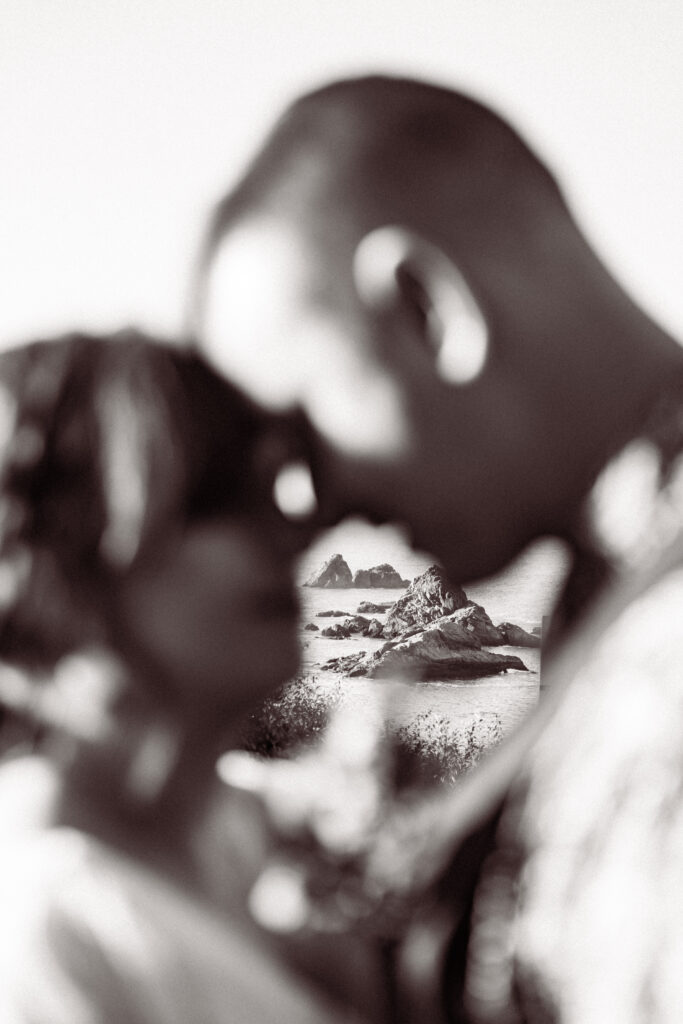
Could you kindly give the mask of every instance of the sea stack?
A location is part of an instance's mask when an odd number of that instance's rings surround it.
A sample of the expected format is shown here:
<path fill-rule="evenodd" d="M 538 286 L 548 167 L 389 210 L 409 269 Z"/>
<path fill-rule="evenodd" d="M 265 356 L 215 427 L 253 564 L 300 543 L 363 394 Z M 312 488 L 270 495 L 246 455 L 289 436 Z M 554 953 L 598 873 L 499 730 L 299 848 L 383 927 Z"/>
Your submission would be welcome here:
<path fill-rule="evenodd" d="M 406 593 L 392 606 L 387 615 L 384 630 L 385 637 L 390 638 L 400 635 L 413 628 L 421 628 L 468 605 L 469 601 L 463 589 L 450 583 L 443 571 L 434 564 L 413 581 Z"/>
<path fill-rule="evenodd" d="M 372 588 L 393 589 L 399 589 L 409 586 L 409 581 L 401 578 L 398 572 L 389 564 L 384 563 L 366 570 L 357 570 L 353 577 L 353 587 L 360 589 Z"/>
<path fill-rule="evenodd" d="M 353 587 L 353 579 L 351 570 L 341 554 L 335 554 L 326 561 L 321 568 L 304 582 L 303 586 L 314 588 L 337 589 L 347 589 Z"/>

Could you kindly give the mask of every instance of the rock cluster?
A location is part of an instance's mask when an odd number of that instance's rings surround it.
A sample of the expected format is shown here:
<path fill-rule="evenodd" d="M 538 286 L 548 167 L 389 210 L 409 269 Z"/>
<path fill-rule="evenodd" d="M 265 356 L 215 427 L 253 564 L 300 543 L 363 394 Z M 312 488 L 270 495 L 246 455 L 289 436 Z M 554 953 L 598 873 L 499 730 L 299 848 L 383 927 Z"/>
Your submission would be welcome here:
<path fill-rule="evenodd" d="M 351 635 L 350 631 L 340 623 L 336 623 L 331 626 L 324 628 L 321 632 L 321 636 L 331 639 L 348 639 Z"/>
<path fill-rule="evenodd" d="M 377 619 L 368 619 L 361 615 L 357 615 L 348 618 L 342 623 L 337 623 L 322 630 L 322 636 L 335 639 L 346 639 L 353 635 L 359 635 L 379 638 L 383 636 L 383 624 Z"/>
<path fill-rule="evenodd" d="M 368 620 L 360 613 L 322 631 L 321 635 L 341 639 L 356 635 L 386 638 L 387 643 L 370 655 L 363 651 L 329 660 L 321 667 L 351 676 L 384 677 L 422 679 L 472 679 L 513 669 L 526 671 L 526 667 L 519 657 L 483 649 L 497 646 L 538 647 L 541 639 L 510 623 L 494 625 L 484 608 L 468 599 L 463 589 L 452 585 L 438 566 L 432 566 L 412 583 L 405 595 L 390 607 L 384 625 L 377 619 Z M 367 603 L 359 606 L 368 611 L 382 607 Z"/>
<path fill-rule="evenodd" d="M 304 582 L 304 587 L 334 589 L 366 589 L 370 588 L 379 589 L 400 589 L 408 586 L 410 581 L 402 579 L 397 571 L 390 565 L 386 563 L 364 570 L 358 570 L 352 575 L 351 570 L 341 554 L 335 554 L 325 562 L 321 568 Z"/>

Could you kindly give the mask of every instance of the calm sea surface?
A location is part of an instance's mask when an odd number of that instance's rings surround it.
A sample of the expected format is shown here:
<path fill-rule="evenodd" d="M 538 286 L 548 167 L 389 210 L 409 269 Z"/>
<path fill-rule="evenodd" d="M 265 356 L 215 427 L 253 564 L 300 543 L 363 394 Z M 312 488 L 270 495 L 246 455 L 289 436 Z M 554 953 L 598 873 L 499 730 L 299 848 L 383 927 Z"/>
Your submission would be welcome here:
<path fill-rule="evenodd" d="M 510 672 L 473 681 L 414 683 L 391 691 L 389 714 L 396 721 L 407 722 L 423 711 L 432 709 L 450 720 L 463 724 L 482 715 L 497 714 L 506 730 L 520 720 L 537 702 L 539 687 L 539 654 L 537 650 L 506 647 L 498 650 L 519 655 L 528 668 L 528 672 Z M 484 606 L 494 623 L 511 621 L 529 630 L 541 624 L 543 616 L 550 613 L 566 571 L 566 560 L 561 548 L 550 542 L 543 542 L 526 551 L 504 574 L 465 588 L 469 598 Z M 405 578 L 411 580 L 434 561 L 408 548 L 398 532 L 390 527 L 374 528 L 351 520 L 323 537 L 306 555 L 300 567 L 301 583 L 332 554 L 342 553 L 352 572 L 388 562 Z M 362 650 L 371 652 L 385 641 L 358 637 L 342 640 L 331 640 L 302 628 L 311 621 L 322 629 L 339 619 L 317 618 L 317 612 L 335 609 L 354 615 L 361 601 L 393 602 L 405 592 L 400 590 L 326 590 L 301 587 L 302 605 L 301 635 L 303 668 L 306 675 L 315 675 L 322 685 L 336 685 L 339 676 L 321 670 L 320 665 L 328 659 Z M 344 681 L 343 692 L 355 706 L 365 706 L 375 702 L 388 684 L 360 678 Z"/>

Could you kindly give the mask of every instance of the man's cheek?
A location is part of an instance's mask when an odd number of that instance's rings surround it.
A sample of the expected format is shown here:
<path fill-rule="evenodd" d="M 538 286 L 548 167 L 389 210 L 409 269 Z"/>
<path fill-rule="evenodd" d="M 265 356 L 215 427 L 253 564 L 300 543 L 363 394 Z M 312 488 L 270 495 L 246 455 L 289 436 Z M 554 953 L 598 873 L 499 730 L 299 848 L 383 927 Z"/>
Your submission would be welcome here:
<path fill-rule="evenodd" d="M 410 449 L 410 432 L 403 394 L 389 375 L 366 361 L 359 361 L 351 346 L 331 337 L 327 345 L 323 336 L 317 332 L 318 345 L 305 346 L 308 371 L 301 385 L 304 406 L 312 424 L 327 444 L 350 457 L 386 460 L 392 462 L 404 457 Z"/>

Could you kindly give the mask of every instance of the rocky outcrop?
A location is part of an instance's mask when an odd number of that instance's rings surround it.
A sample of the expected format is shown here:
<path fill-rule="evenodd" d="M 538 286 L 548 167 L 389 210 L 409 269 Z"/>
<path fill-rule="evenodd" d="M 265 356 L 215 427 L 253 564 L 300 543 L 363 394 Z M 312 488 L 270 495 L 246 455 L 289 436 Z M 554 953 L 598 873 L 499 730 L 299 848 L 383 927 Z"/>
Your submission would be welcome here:
<path fill-rule="evenodd" d="M 362 601 L 356 609 L 357 613 L 372 614 L 380 614 L 385 612 L 392 607 L 393 602 L 387 602 L 377 603 L 369 601 Z"/>
<path fill-rule="evenodd" d="M 341 624 L 342 628 L 347 630 L 350 635 L 359 635 L 380 638 L 383 636 L 383 625 L 379 620 L 375 619 L 370 620 L 361 615 L 357 615 L 348 618 Z"/>
<path fill-rule="evenodd" d="M 361 615 L 355 615 L 344 620 L 343 627 L 348 630 L 350 634 L 359 634 L 364 635 L 370 623 L 369 619 Z"/>
<path fill-rule="evenodd" d="M 348 677 L 362 676 L 366 675 L 364 668 L 367 658 L 367 654 L 364 650 L 352 654 L 330 659 L 321 666 L 323 670 L 332 671 L 342 674 Z"/>
<path fill-rule="evenodd" d="M 388 638 L 396 637 L 416 627 L 421 628 L 438 619 L 468 605 L 468 599 L 463 589 L 450 583 L 441 569 L 436 566 L 431 566 L 420 576 L 413 581 L 405 595 L 398 600 L 389 610 L 384 628 L 384 636 Z"/>
<path fill-rule="evenodd" d="M 414 580 L 407 592 L 392 605 L 362 602 L 355 616 L 339 611 L 320 612 L 319 616 L 345 616 L 344 620 L 322 630 L 321 636 L 342 640 L 355 636 L 382 638 L 388 642 L 369 654 L 364 651 L 328 660 L 322 667 L 349 676 L 422 680 L 469 680 L 513 670 L 526 671 L 526 667 L 519 657 L 486 649 L 504 645 L 518 647 L 539 647 L 540 638 L 509 622 L 495 626 L 483 607 L 469 600 L 462 588 L 452 585 L 438 566 L 433 566 Z M 341 556 L 335 556 L 308 585 L 328 586 L 330 579 L 346 579 L 342 586 L 349 587 L 348 577 L 339 564 L 349 570 Z M 386 622 L 364 616 L 361 612 L 381 613 L 387 610 Z M 367 578 L 357 572 L 352 579 L 368 586 Z M 391 566 L 378 566 L 376 570 L 395 572 Z"/>
<path fill-rule="evenodd" d="M 333 589 L 347 589 L 353 586 L 353 578 L 349 567 L 341 554 L 335 554 L 324 563 L 320 570 L 312 575 L 303 585 L 307 587 Z"/>
<path fill-rule="evenodd" d="M 430 627 L 418 635 L 401 641 L 370 656 L 367 675 L 374 678 L 396 676 L 425 680 L 434 679 L 468 680 L 505 672 L 511 669 L 526 671 L 526 667 L 520 658 L 472 647 L 454 645 L 447 633 L 438 627 Z"/>
<path fill-rule="evenodd" d="M 410 581 L 402 579 L 397 571 L 390 565 L 386 563 L 364 570 L 358 570 L 352 575 L 349 567 L 341 554 L 335 554 L 325 562 L 321 568 L 304 582 L 303 586 L 312 588 L 343 589 L 356 588 L 393 589 L 406 588 Z"/>
<path fill-rule="evenodd" d="M 482 607 L 474 603 L 471 603 L 448 616 L 444 616 L 434 621 L 428 628 L 437 628 L 452 646 L 478 649 L 485 646 L 497 646 L 503 642 L 503 638 Z M 415 627 L 396 638 L 394 642 L 403 641 L 425 633 L 425 628 Z"/>
<path fill-rule="evenodd" d="M 401 578 L 399 574 L 391 565 L 385 563 L 366 570 L 357 570 L 353 577 L 353 587 L 360 589 L 372 588 L 393 589 L 406 588 L 410 582 Z"/>
<path fill-rule="evenodd" d="M 320 635 L 330 639 L 347 639 L 351 636 L 351 632 L 339 623 L 335 623 L 335 624 L 322 630 Z"/>
<path fill-rule="evenodd" d="M 526 671 L 526 667 L 519 657 L 483 650 L 464 623 L 447 618 L 407 638 L 386 643 L 379 650 L 368 656 L 363 652 L 328 661 L 323 665 L 324 669 L 341 672 L 349 676 L 362 676 L 374 678 L 402 678 L 422 680 L 469 680 L 513 670 Z"/>
<path fill-rule="evenodd" d="M 327 590 L 347 590 L 352 587 L 358 590 L 372 589 L 397 590 L 404 587 L 408 587 L 410 581 L 401 579 L 394 567 L 386 562 L 368 569 L 357 569 L 353 575 L 342 555 L 334 555 L 304 582 L 303 587 L 321 587 Z M 377 609 L 382 610 L 390 605 L 386 605 Z"/>
<path fill-rule="evenodd" d="M 483 607 L 473 602 L 469 603 L 446 618 L 449 623 L 458 624 L 481 646 L 497 646 L 507 642 L 499 627 L 495 626 Z"/>
<path fill-rule="evenodd" d="M 512 623 L 505 622 L 498 625 L 498 629 L 503 638 L 502 643 L 511 646 L 517 647 L 540 648 L 541 644 L 541 636 L 535 633 L 529 633 L 519 626 Z"/>
<path fill-rule="evenodd" d="M 305 630 L 310 631 L 319 631 L 319 627 L 313 623 L 308 622 L 304 627 Z"/>
<path fill-rule="evenodd" d="M 323 611 L 317 613 L 316 617 L 341 617 L 348 616 L 350 612 L 339 610 L 329 610 Z"/>

